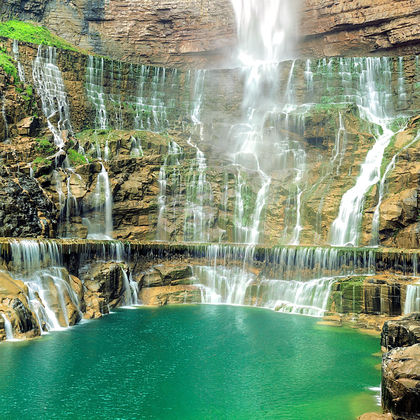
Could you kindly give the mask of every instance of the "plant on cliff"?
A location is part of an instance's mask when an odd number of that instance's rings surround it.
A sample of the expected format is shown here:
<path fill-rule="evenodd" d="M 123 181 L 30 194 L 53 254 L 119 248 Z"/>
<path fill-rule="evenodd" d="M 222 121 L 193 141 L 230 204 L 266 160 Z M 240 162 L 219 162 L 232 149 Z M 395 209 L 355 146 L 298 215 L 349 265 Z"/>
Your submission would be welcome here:
<path fill-rule="evenodd" d="M 89 161 L 88 158 L 87 158 L 73 149 L 69 149 L 67 152 L 67 156 L 69 160 L 72 165 L 83 165 L 90 162 Z"/>
<path fill-rule="evenodd" d="M 17 70 L 15 66 L 12 58 L 8 55 L 1 49 L 0 50 L 0 66 L 7 74 L 11 76 L 16 77 L 17 73 Z"/>
<path fill-rule="evenodd" d="M 46 45 L 68 50 L 78 51 L 75 47 L 63 39 L 53 34 L 45 28 L 41 26 L 30 23 L 13 20 L 6 22 L 0 22 L 0 37 L 15 39 L 19 41 Z"/>
<path fill-rule="evenodd" d="M 35 140 L 37 144 L 36 147 L 36 151 L 44 155 L 50 155 L 54 153 L 55 152 L 55 148 L 51 142 L 48 139 L 44 138 L 35 139 Z"/>

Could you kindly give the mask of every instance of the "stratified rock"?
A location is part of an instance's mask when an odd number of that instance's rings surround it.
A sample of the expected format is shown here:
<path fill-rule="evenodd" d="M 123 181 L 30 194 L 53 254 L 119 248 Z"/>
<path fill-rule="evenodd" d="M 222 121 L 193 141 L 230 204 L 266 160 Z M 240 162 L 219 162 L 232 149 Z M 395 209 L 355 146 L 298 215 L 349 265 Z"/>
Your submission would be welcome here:
<path fill-rule="evenodd" d="M 171 66 L 181 66 L 187 64 L 197 66 L 215 66 L 232 53 L 236 42 L 235 19 L 231 2 L 227 0 L 165 0 L 158 3 L 154 0 L 114 0 L 110 2 L 86 0 L 75 0 L 68 2 L 53 0 L 28 0 L 23 3 L 17 0 L 4 0 L 0 6 L 0 19 L 15 17 L 39 21 L 54 32 L 76 45 L 104 55 L 149 63 Z M 420 36 L 419 23 L 420 11 L 416 2 L 409 0 L 396 1 L 390 0 L 305 0 L 299 12 L 298 33 L 302 35 L 300 50 L 305 56 L 333 56 L 344 55 L 361 56 L 374 53 L 386 53 L 390 51 L 400 54 L 418 53 Z"/>
<path fill-rule="evenodd" d="M 391 412 L 394 419 L 414 420 L 420 418 L 420 344 L 416 344 L 409 347 L 396 348 L 387 353 L 383 356 L 382 371 L 382 403 L 384 410 Z"/>
<path fill-rule="evenodd" d="M 387 350 L 393 349 L 393 348 L 410 346 L 420 342 L 420 313 L 415 313 L 399 320 L 387 321 L 384 325 L 381 335 L 381 346 Z"/>

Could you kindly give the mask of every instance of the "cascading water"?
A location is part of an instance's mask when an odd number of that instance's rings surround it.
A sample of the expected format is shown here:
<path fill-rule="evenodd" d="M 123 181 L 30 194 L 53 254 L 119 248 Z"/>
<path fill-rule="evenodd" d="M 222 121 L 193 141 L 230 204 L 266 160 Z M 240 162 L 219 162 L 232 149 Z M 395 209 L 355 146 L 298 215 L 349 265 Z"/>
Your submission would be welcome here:
<path fill-rule="evenodd" d="M 19 78 L 22 83 L 26 83 L 26 79 L 24 69 L 20 61 L 19 56 L 19 47 L 18 40 L 14 39 L 13 42 L 13 48 L 12 46 L 13 54 L 14 58 L 17 64 L 18 74 Z"/>
<path fill-rule="evenodd" d="M 45 47 L 39 44 L 38 53 L 33 64 L 33 79 L 36 90 L 41 99 L 43 112 L 47 120 L 48 127 L 54 137 L 54 141 L 57 147 L 63 148 L 65 141 L 63 135 L 64 131 L 72 132 L 69 107 L 66 92 L 61 73 L 57 65 L 56 49 L 53 47 Z"/>
<path fill-rule="evenodd" d="M 375 208 L 372 224 L 372 235 L 371 246 L 379 246 L 379 235 L 380 213 L 380 207 L 382 203 L 385 191 L 385 186 L 386 180 L 390 172 L 394 169 L 396 161 L 399 155 L 405 150 L 420 140 L 420 132 L 418 132 L 415 138 L 410 142 L 395 153 L 391 160 L 386 167 L 384 172 L 382 175 L 379 186 L 378 198 L 378 202 Z"/>
<path fill-rule="evenodd" d="M 0 111 L 2 116 L 4 127 L 4 140 L 7 140 L 9 136 L 9 131 L 6 113 L 5 107 L 5 103 L 6 101 L 4 96 L 2 96 L 2 102 L 1 111 Z"/>
<path fill-rule="evenodd" d="M 287 247 L 275 249 L 267 258 L 265 267 L 258 269 L 253 266 L 255 247 L 235 247 L 215 245 L 207 246 L 205 259 L 209 265 L 194 267 L 193 271 L 197 285 L 202 291 L 202 303 L 248 305 L 262 307 L 278 311 L 319 317 L 325 313 L 331 288 L 337 277 L 353 275 L 368 275 L 374 272 L 374 262 L 373 251 L 365 252 L 362 256 L 351 251 L 341 252 L 333 248 L 305 248 Z M 244 262 L 238 265 L 239 260 Z"/>
<path fill-rule="evenodd" d="M 191 164 L 186 181 L 186 198 L 185 213 L 184 236 L 184 241 L 203 242 L 210 242 L 211 238 L 210 232 L 211 224 L 214 218 L 213 197 L 211 183 L 206 180 L 207 165 L 205 155 L 192 140 L 192 136 L 190 135 L 188 142 L 192 147 L 196 149 L 196 158 L 191 160 Z M 199 70 L 195 72 L 195 78 L 193 87 L 191 113 L 192 129 L 192 134 L 196 136 L 199 142 L 203 142 L 203 127 L 200 119 L 206 71 L 204 70 Z"/>
<path fill-rule="evenodd" d="M 105 96 L 103 88 L 104 84 L 104 58 L 102 57 L 89 56 L 86 73 L 86 93 L 88 98 L 95 108 L 96 113 L 95 122 L 95 126 L 101 129 L 106 129 L 108 125 L 107 111 L 105 104 Z"/>
<path fill-rule="evenodd" d="M 420 312 L 420 285 L 409 285 L 408 287 L 407 285 L 406 299 L 404 309 L 404 313 L 407 314 L 414 312 Z"/>
<path fill-rule="evenodd" d="M 39 242 L 27 240 L 15 241 L 10 243 L 11 253 L 11 260 L 13 269 L 10 274 L 23 280 L 28 289 L 28 302 L 37 319 L 41 331 L 57 330 L 70 326 L 67 309 L 68 302 L 71 302 L 78 310 L 81 319 L 80 305 L 77 296 L 70 285 L 70 277 L 67 271 L 63 267 L 61 263 L 61 256 L 57 244 L 53 242 Z"/>
<path fill-rule="evenodd" d="M 279 1 L 232 0 L 236 19 L 239 49 L 238 59 L 245 77 L 243 104 L 243 120 L 231 129 L 232 143 L 236 145 L 233 154 L 233 163 L 238 169 L 235 228 L 237 242 L 259 243 L 263 215 L 271 182 L 270 172 L 284 153 L 282 137 L 275 132 L 273 136 L 266 132 L 266 127 L 277 113 L 282 110 L 280 88 L 278 81 L 279 62 L 288 58 L 293 54 L 297 33 L 296 1 Z M 244 188 L 242 171 L 253 172 L 260 182 L 251 214 L 245 221 L 243 207 L 248 200 L 248 189 Z M 297 244 L 300 230 L 300 221 L 298 215 L 292 241 Z M 301 169 L 296 167 L 296 184 L 301 181 Z M 300 190 L 298 186 L 296 208 L 300 207 Z"/>
<path fill-rule="evenodd" d="M 164 240 L 169 240 L 169 233 L 167 230 L 167 218 L 170 217 L 170 209 L 167 202 L 169 194 L 168 188 L 170 189 L 173 205 L 173 210 L 178 204 L 177 194 L 178 196 L 181 180 L 180 172 L 178 168 L 183 151 L 175 141 L 171 140 L 168 143 L 168 151 L 163 164 L 160 169 L 158 182 L 159 184 L 158 207 L 158 219 L 156 231 L 156 239 L 161 241 Z M 176 218 L 175 211 L 173 211 L 173 217 Z"/>
<path fill-rule="evenodd" d="M 360 111 L 361 116 L 378 127 L 375 143 L 366 156 L 355 185 L 344 194 L 342 198 L 338 215 L 331 226 L 331 244 L 337 246 L 351 245 L 356 247 L 359 242 L 360 229 L 364 198 L 369 189 L 380 181 L 380 168 L 385 150 L 395 132 L 389 129 L 391 97 L 391 75 L 389 59 L 368 57 L 361 59 L 354 59 L 358 69 L 359 79 L 358 94 L 355 99 Z"/>
<path fill-rule="evenodd" d="M 108 240 L 112 239 L 113 226 L 112 213 L 113 202 L 108 173 L 102 163 L 101 166 L 101 171 L 98 175 L 97 180 L 96 187 L 92 197 L 94 212 L 94 216 L 85 221 L 88 227 L 88 239 Z"/>
<path fill-rule="evenodd" d="M 2 313 L 1 315 L 3 319 L 4 323 L 4 327 L 7 341 L 14 341 L 14 337 L 13 332 L 12 325 L 8 318 L 7 318 L 5 314 Z"/>

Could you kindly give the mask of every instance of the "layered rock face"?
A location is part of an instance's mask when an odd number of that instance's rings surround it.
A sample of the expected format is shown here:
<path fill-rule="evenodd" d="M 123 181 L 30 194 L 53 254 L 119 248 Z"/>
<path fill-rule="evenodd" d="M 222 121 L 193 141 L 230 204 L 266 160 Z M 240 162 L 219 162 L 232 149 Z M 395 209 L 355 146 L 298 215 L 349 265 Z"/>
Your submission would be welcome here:
<path fill-rule="evenodd" d="M 26 1 L 24 5 L 14 0 L 8 0 L 0 6 L 0 17 L 7 18 L 14 16 L 24 19 L 38 20 L 54 32 L 76 45 L 101 54 L 132 61 L 170 66 L 216 67 L 226 61 L 225 52 L 232 49 L 235 43 L 235 26 L 232 6 L 229 0 L 173 0 L 161 1 L 149 0 L 140 2 L 119 0 L 78 0 L 70 3 L 63 0 Z M 392 0 L 356 1 L 334 0 L 325 1 L 315 0 L 302 1 L 300 27 L 298 31 L 303 37 L 300 48 L 302 54 L 308 56 L 363 55 L 378 54 L 415 54 L 419 52 L 418 42 L 420 37 L 419 22 L 420 9 L 416 2 L 407 0 L 396 3 Z"/>
<path fill-rule="evenodd" d="M 34 94 L 30 97 L 10 78 L 3 100 L 4 118 L 0 118 L 0 139 L 11 138 L 10 143 L 1 143 L 0 148 L 8 176 L 16 173 L 13 186 L 2 185 L 6 196 L 27 190 L 31 199 L 24 202 L 31 217 L 30 228 L 25 228 L 19 220 L 19 211 L 13 211 L 4 229 L 28 236 L 56 236 L 58 221 L 63 228 L 63 219 L 69 218 L 65 230 L 58 231 L 58 235 L 86 237 L 87 231 L 81 218 L 95 214 L 95 189 L 103 163 L 108 171 L 113 199 L 113 225 L 117 239 L 139 239 L 194 240 L 194 235 L 187 230 L 194 222 L 191 212 L 197 200 L 199 162 L 194 144 L 198 144 L 206 158 L 206 187 L 209 191 L 201 205 L 206 215 L 207 240 L 214 242 L 219 240 L 234 241 L 237 212 L 238 171 L 229 161 L 229 154 L 234 152 L 234 139 L 228 138 L 233 122 L 240 122 L 243 81 L 240 72 L 225 70 L 202 72 L 185 72 L 98 59 L 74 52 L 57 51 L 57 61 L 67 93 L 73 132 L 98 127 L 102 106 L 106 115 L 105 126 L 115 128 L 142 128 L 141 132 L 130 130 L 84 131 L 66 142 L 65 151 L 71 151 L 76 172 L 71 174 L 54 168 L 55 150 L 39 101 Z M 267 122 L 267 130 L 276 131 L 290 143 L 296 137 L 305 156 L 305 171 L 301 201 L 301 244 L 330 244 L 330 227 L 338 213 L 341 199 L 357 178 L 362 163 L 375 140 L 377 127 L 363 119 L 357 105 L 341 103 L 346 65 L 354 69 L 367 63 L 335 58 L 328 63 L 322 60 L 287 62 L 278 67 L 279 84 L 286 85 L 293 67 L 293 101 L 308 104 L 310 100 L 317 102 L 287 113 L 280 112 Z M 388 146 L 383 162 L 383 171 L 393 162 L 387 175 L 380 208 L 379 239 L 382 245 L 415 248 L 419 245 L 418 214 L 419 159 L 416 138 L 419 121 L 414 117 Z M 262 243 L 289 243 L 295 220 L 295 169 L 279 161 L 269 170 L 272 177 L 269 197 L 262 217 L 264 221 Z M 418 69 L 414 58 L 382 60 L 368 65 L 387 62 L 391 77 L 389 91 L 396 113 L 415 114 L 420 107 L 420 96 L 417 91 Z M 371 245 L 373 218 L 379 198 L 378 187 L 368 191 L 364 205 L 360 245 Z M 258 179 L 247 174 L 240 174 L 246 187 L 243 191 L 243 223 L 250 223 L 259 189 Z M 32 62 L 37 54 L 37 48 L 28 44 L 19 45 L 21 62 L 29 82 L 32 77 Z M 192 120 L 196 108 L 200 110 L 202 120 L 198 131 Z M 108 149 L 108 162 L 98 162 L 98 147 L 103 152 Z M 60 191 L 74 200 L 64 210 Z M 178 157 L 169 150 L 174 141 L 181 149 Z M 135 153 L 134 142 L 140 143 L 143 153 Z M 308 67 L 312 73 L 312 87 L 307 84 Z M 404 83 L 404 101 L 400 100 L 401 79 Z M 166 131 L 164 135 L 152 134 L 145 130 Z M 86 152 L 86 157 L 77 154 L 80 145 Z M 2 41 L 11 53 L 13 43 Z M 270 161 L 272 153 L 268 150 L 266 160 Z M 27 179 L 32 169 L 35 179 Z M 103 104 L 92 98 L 102 97 Z M 164 180 L 166 185 L 164 193 L 161 184 Z M 166 178 L 160 179 L 162 169 Z"/>

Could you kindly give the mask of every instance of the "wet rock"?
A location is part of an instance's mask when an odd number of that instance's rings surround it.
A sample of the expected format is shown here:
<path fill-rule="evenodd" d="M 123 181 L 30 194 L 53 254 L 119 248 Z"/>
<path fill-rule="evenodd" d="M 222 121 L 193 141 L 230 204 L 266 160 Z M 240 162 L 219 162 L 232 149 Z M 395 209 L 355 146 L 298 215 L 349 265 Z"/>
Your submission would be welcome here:
<path fill-rule="evenodd" d="M 420 418 L 420 344 L 416 344 L 411 346 L 396 348 L 387 353 L 383 356 L 382 373 L 382 403 L 384 410 L 391 412 L 395 419 L 413 420 Z"/>
<path fill-rule="evenodd" d="M 123 278 L 123 271 L 129 268 L 123 263 L 118 263 L 111 262 L 107 263 L 100 263 L 90 267 L 88 272 L 84 278 L 85 293 L 84 294 L 84 300 L 86 307 L 85 318 L 97 318 L 108 313 L 110 309 L 119 306 L 124 303 L 124 296 L 125 288 Z"/>
<path fill-rule="evenodd" d="M 9 274 L 0 271 L 0 313 L 3 313 L 10 322 L 12 327 L 14 338 L 29 338 L 37 336 L 41 333 L 35 314 L 31 310 L 27 298 L 27 289 L 23 282 L 13 279 Z M 5 329 L 2 317 L 0 317 L 2 324 L 0 324 L 0 340 L 5 338 Z"/>
<path fill-rule="evenodd" d="M 174 286 L 159 286 L 147 288 L 143 288 L 140 293 L 140 297 L 141 301 L 144 305 L 159 306 L 170 304 L 184 304 L 201 303 L 201 292 L 197 287 L 185 285 L 176 285 Z"/>
<path fill-rule="evenodd" d="M 398 320 L 387 321 L 384 325 L 381 335 L 381 346 L 387 350 L 393 349 L 393 348 L 410 346 L 420 342 L 420 313 L 415 313 Z"/>
<path fill-rule="evenodd" d="M 180 263 L 172 262 L 169 262 L 158 265 L 156 265 L 141 275 L 140 280 L 140 284 L 143 288 L 154 287 L 158 287 L 172 285 L 190 284 L 193 282 L 192 275 L 192 270 L 191 266 Z"/>

